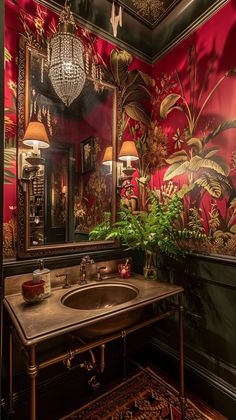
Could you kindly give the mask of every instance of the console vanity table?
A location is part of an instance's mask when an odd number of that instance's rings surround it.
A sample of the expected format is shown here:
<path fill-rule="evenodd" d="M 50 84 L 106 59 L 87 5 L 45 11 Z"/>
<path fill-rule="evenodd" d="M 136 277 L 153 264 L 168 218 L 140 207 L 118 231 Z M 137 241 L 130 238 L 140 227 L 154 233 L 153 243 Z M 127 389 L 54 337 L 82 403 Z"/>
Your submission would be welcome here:
<path fill-rule="evenodd" d="M 148 281 L 138 274 L 128 279 L 123 280 L 116 278 L 109 279 L 99 282 L 92 282 L 84 286 L 73 285 L 68 291 L 62 288 L 56 288 L 52 290 L 52 295 L 47 299 L 35 305 L 28 305 L 24 302 L 20 292 L 6 295 L 4 299 L 4 305 L 8 314 L 10 324 L 9 335 L 9 342 L 10 346 L 9 357 L 9 414 L 13 414 L 13 335 L 19 340 L 26 356 L 25 360 L 27 372 L 30 382 L 30 420 L 36 420 L 36 380 L 38 372 L 56 363 L 63 362 L 68 367 L 75 356 L 96 348 L 100 348 L 101 367 L 103 365 L 105 344 L 119 338 L 123 339 L 124 355 L 126 351 L 126 338 L 128 334 L 164 319 L 178 314 L 179 324 L 179 335 L 180 391 L 179 395 L 181 408 L 181 419 L 185 419 L 184 406 L 184 355 L 183 332 L 183 287 L 154 281 Z M 127 301 L 120 303 L 115 303 L 101 307 L 79 308 L 65 306 L 66 299 L 72 295 L 85 290 L 93 291 L 97 295 L 100 288 L 105 291 L 114 289 L 114 296 L 118 294 L 116 287 L 129 289 L 135 291 L 134 296 Z M 50 358 L 39 359 L 37 351 L 39 344 L 45 342 L 61 335 L 67 335 L 76 334 L 80 337 L 80 331 L 83 340 L 78 342 L 74 348 Z M 155 306 L 163 309 L 147 314 L 146 309 Z"/>

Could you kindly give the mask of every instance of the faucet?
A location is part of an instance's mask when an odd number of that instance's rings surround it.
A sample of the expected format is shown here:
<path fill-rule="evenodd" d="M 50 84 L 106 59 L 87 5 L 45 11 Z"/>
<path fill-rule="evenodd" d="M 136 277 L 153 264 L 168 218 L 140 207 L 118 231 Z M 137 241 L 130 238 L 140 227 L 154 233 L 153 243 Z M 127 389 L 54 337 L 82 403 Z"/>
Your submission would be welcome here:
<path fill-rule="evenodd" d="M 83 257 L 80 266 L 80 278 L 79 282 L 82 286 L 82 284 L 87 284 L 87 266 L 93 264 L 94 264 L 94 260 L 92 259 L 87 255 L 88 256 Z"/>
<path fill-rule="evenodd" d="M 96 268 L 97 274 L 97 281 L 99 281 L 103 280 L 101 272 L 101 270 L 104 270 L 108 267 L 104 266 L 99 266 Z"/>
<path fill-rule="evenodd" d="M 65 272 L 67 273 L 58 273 L 57 272 L 56 277 L 60 278 L 58 277 L 65 277 L 63 286 L 61 287 L 64 288 L 70 288 L 71 286 L 70 282 L 68 278 L 69 277 L 69 273 Z"/>

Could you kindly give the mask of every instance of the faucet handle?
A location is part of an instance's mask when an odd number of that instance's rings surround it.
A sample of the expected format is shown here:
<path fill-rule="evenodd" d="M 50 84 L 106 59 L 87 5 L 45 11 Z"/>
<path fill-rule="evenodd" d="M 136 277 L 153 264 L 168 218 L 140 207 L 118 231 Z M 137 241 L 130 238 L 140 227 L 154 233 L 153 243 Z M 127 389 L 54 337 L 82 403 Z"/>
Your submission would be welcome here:
<path fill-rule="evenodd" d="M 89 257 L 89 255 L 87 255 L 83 257 L 81 263 L 84 264 L 94 264 L 94 260 Z"/>
<path fill-rule="evenodd" d="M 67 272 L 65 273 L 58 273 L 57 272 L 56 277 L 65 277 L 65 281 L 62 287 L 65 288 L 70 288 L 71 286 L 71 285 L 68 278 L 69 277 L 69 273 Z"/>
<path fill-rule="evenodd" d="M 104 266 L 99 266 L 96 268 L 97 274 L 97 281 L 101 281 L 102 280 L 101 271 L 102 270 L 104 270 L 108 267 Z"/>

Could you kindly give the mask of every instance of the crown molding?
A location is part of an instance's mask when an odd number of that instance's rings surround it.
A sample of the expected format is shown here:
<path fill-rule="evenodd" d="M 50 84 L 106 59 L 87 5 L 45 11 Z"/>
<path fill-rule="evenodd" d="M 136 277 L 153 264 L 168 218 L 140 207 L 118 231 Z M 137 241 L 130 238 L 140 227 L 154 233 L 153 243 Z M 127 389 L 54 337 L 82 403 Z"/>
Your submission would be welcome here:
<path fill-rule="evenodd" d="M 182 41 L 193 32 L 230 0 L 183 0 L 177 3 L 170 13 L 155 26 L 148 25 L 140 19 L 136 19 L 127 6 L 123 8 L 123 27 L 119 28 L 117 39 L 113 36 L 110 22 L 111 0 L 93 0 L 93 6 L 81 8 L 76 2 L 72 2 L 72 10 L 77 22 L 81 27 L 89 30 L 101 38 L 124 50 L 128 51 L 148 64 L 153 64 Z M 65 0 L 38 0 L 36 1 L 54 12 L 60 14 Z M 124 2 L 117 0 L 120 5 Z"/>
<path fill-rule="evenodd" d="M 152 65 L 164 55 L 175 47 L 208 20 L 211 16 L 217 12 L 231 0 L 205 0 L 205 6 L 203 0 L 199 3 L 193 2 L 195 1 L 184 0 L 180 8 L 176 7 L 168 16 L 166 20 L 162 21 L 160 25 L 153 31 L 152 38 L 152 45 L 156 46 L 155 52 L 153 50 Z M 192 15 L 198 16 L 196 19 L 192 20 Z M 161 39 L 161 42 L 157 41 Z"/>
<path fill-rule="evenodd" d="M 93 14 L 89 17 L 85 12 L 83 16 L 72 7 L 72 11 L 77 23 L 83 28 L 85 28 L 91 31 L 96 35 L 121 49 L 125 50 L 138 57 L 148 64 L 152 64 L 152 45 L 151 41 L 152 37 L 152 30 L 137 20 L 132 16 L 124 11 L 123 16 L 123 27 L 118 29 L 118 35 L 116 39 L 112 33 L 112 27 L 110 23 L 110 14 L 111 12 L 110 5 L 108 10 L 103 6 L 110 2 L 109 1 L 102 3 L 101 0 L 93 0 L 100 5 L 96 8 L 96 4 L 93 5 Z M 61 12 L 65 0 L 37 0 L 37 3 L 41 4 L 50 10 L 58 14 Z M 134 28 L 134 30 L 130 32 L 130 28 Z"/>

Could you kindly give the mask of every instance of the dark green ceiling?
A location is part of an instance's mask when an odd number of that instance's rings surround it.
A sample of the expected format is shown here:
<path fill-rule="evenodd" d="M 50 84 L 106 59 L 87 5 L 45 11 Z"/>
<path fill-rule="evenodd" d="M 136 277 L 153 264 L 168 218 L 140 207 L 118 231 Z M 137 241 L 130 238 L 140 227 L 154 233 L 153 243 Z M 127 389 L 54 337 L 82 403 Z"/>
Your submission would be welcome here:
<path fill-rule="evenodd" d="M 118 27 L 118 33 L 117 38 L 114 38 L 110 21 L 112 0 L 71 0 L 72 11 L 80 24 L 87 27 L 104 38 L 116 44 L 122 48 L 129 50 L 151 63 L 155 62 L 160 56 L 174 44 L 178 42 L 222 6 L 230 0 L 115 0 L 116 14 L 118 14 L 119 6 L 122 6 L 123 23 L 122 28 Z M 60 11 L 64 3 L 64 0 L 38 0 L 38 2 L 43 4 L 52 9 Z"/>
<path fill-rule="evenodd" d="M 171 11 L 181 0 L 117 0 L 116 3 L 118 6 L 121 5 L 124 11 L 130 14 L 135 17 L 135 19 L 140 21 L 145 24 L 152 30 L 164 17 L 168 15 Z"/>

